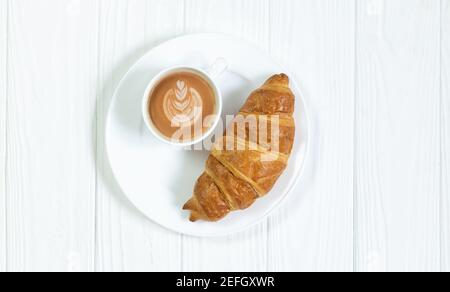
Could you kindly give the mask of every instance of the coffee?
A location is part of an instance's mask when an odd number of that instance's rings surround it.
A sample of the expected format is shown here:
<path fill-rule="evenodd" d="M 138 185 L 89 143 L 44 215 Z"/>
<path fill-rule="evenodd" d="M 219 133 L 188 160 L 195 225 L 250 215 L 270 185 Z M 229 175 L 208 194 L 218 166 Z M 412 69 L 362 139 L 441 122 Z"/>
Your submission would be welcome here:
<path fill-rule="evenodd" d="M 150 117 L 154 125 L 162 135 L 171 140 L 182 142 L 192 141 L 201 136 L 212 126 L 210 117 L 216 113 L 216 96 L 214 91 L 207 80 L 200 76 L 192 72 L 187 71 L 174 73 L 162 79 L 154 88 L 150 93 L 149 111 Z"/>

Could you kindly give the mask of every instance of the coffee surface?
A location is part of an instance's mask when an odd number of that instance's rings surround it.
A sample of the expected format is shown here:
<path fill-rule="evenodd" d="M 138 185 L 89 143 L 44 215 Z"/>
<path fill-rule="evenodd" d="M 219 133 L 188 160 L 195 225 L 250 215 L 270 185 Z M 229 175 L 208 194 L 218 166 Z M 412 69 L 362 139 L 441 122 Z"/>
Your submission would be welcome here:
<path fill-rule="evenodd" d="M 160 133 L 172 140 L 179 141 L 190 141 L 199 137 L 211 127 L 208 117 L 215 114 L 216 108 L 214 92 L 209 83 L 200 76 L 194 73 L 188 72 L 179 72 L 170 75 L 161 80 L 150 94 L 149 112 L 153 123 Z"/>

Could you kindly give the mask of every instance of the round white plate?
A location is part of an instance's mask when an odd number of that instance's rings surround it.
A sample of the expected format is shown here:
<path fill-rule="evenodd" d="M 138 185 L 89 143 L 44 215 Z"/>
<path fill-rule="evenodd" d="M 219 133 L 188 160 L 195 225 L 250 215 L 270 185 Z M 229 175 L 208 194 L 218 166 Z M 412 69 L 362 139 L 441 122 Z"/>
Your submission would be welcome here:
<path fill-rule="evenodd" d="M 183 205 L 191 196 L 196 181 L 204 170 L 204 165 L 209 153 L 205 151 L 187 151 L 171 147 L 156 140 L 147 129 L 141 114 L 141 99 L 148 83 L 159 71 L 172 66 L 185 65 L 206 68 L 219 57 L 225 58 L 229 64 L 229 70 L 217 80 L 224 99 L 224 115 L 237 113 L 251 92 L 263 84 L 266 79 L 274 74 L 287 72 L 266 53 L 239 39 L 217 34 L 197 34 L 180 37 L 166 42 L 151 50 L 134 65 L 120 83 L 111 103 L 106 126 L 106 145 L 113 173 L 122 189 L 131 202 L 150 219 L 171 230 L 193 236 L 223 236 L 245 230 L 263 220 L 286 198 L 300 177 L 308 151 L 309 123 L 307 110 L 301 94 L 296 84 L 291 79 L 291 86 L 296 96 L 296 107 L 295 116 L 297 128 L 295 145 L 287 169 L 274 188 L 267 196 L 259 200 L 250 208 L 244 211 L 234 212 L 220 222 L 214 223 L 201 222 L 191 223 L 188 219 L 189 213 L 182 210 Z"/>

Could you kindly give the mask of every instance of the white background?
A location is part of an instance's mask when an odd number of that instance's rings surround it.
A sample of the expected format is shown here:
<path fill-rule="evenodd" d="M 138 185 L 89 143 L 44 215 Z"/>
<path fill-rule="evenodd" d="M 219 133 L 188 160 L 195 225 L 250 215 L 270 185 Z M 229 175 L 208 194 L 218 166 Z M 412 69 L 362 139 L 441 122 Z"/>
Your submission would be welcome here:
<path fill-rule="evenodd" d="M 0 0 L 0 271 L 339 271 L 450 271 L 450 0 Z M 172 37 L 194 32 L 224 32 L 245 38 L 268 51 L 291 71 L 303 89 L 313 115 L 313 152 L 305 175 L 288 202 L 268 220 L 249 231 L 228 238 L 202 239 L 186 237 L 165 230 L 146 219 L 128 203 L 112 177 L 104 149 L 104 121 L 111 96 L 120 79 L 131 65 L 150 48 Z"/>

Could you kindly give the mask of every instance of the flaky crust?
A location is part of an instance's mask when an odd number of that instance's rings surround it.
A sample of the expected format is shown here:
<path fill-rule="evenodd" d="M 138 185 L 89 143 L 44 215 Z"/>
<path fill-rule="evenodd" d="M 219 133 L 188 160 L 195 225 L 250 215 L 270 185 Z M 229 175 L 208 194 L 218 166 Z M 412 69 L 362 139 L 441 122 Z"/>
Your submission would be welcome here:
<path fill-rule="evenodd" d="M 218 139 L 206 164 L 206 169 L 196 184 L 192 198 L 185 204 L 184 209 L 191 211 L 190 220 L 194 222 L 199 220 L 210 221 L 219 221 L 233 211 L 249 208 L 258 198 L 268 194 L 287 166 L 288 160 L 291 153 L 295 137 L 295 125 L 293 117 L 295 105 L 295 97 L 289 86 L 289 79 L 286 74 L 272 76 L 263 86 L 251 93 L 241 110 L 222 138 Z M 238 122 L 246 118 L 254 119 L 255 123 L 245 123 L 245 131 L 236 131 Z M 261 133 L 269 133 L 266 138 L 264 143 L 259 142 Z M 279 131 L 270 135 L 275 122 Z M 256 134 L 254 138 L 249 135 L 256 128 Z M 279 143 L 272 143 L 273 139 L 277 139 Z M 264 123 L 259 122 L 264 119 Z"/>

